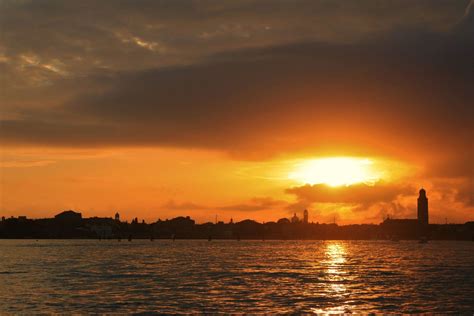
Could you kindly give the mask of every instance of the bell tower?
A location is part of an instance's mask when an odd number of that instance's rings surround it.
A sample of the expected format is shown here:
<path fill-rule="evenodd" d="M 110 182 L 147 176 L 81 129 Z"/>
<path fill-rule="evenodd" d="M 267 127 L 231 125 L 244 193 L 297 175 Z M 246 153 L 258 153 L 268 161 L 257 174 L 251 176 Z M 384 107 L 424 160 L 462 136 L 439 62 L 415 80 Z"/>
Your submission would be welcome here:
<path fill-rule="evenodd" d="M 424 226 L 428 225 L 429 221 L 428 212 L 428 199 L 426 196 L 426 191 L 422 188 L 421 190 L 420 188 L 417 206 L 418 223 Z"/>

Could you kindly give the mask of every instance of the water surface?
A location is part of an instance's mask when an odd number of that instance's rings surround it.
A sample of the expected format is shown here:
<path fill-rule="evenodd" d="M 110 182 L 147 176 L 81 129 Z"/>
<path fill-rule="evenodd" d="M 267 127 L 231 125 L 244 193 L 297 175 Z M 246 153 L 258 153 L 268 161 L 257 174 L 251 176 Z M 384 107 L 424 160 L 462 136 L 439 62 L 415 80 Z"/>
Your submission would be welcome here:
<path fill-rule="evenodd" d="M 425 244 L 409 241 L 394 242 L 378 241 L 244 241 L 156 240 L 152 242 L 144 240 L 125 241 L 71 240 L 0 240 L 0 312 L 68 313 L 75 312 L 162 312 L 166 313 L 189 312 L 397 312 L 461 312 L 473 314 L 474 310 L 474 242 L 432 242 Z"/>

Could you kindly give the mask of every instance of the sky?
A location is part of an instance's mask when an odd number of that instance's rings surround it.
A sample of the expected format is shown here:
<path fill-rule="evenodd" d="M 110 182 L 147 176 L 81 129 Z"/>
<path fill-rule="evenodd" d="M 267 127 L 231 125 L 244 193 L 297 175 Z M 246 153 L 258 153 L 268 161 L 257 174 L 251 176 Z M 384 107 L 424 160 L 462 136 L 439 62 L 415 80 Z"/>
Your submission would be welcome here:
<path fill-rule="evenodd" d="M 474 218 L 474 0 L 406 0 L 222 1 L 56 1 L 0 0 L 0 216 L 50 217 L 66 209 L 78 210 L 85 216 L 112 216 L 118 211 L 124 219 L 138 218 L 153 221 L 187 214 L 199 222 L 252 219 L 268 222 L 308 209 L 310 222 L 378 223 L 388 216 L 395 218 L 415 218 L 418 189 L 425 187 L 429 201 L 431 223 L 463 223 Z"/>

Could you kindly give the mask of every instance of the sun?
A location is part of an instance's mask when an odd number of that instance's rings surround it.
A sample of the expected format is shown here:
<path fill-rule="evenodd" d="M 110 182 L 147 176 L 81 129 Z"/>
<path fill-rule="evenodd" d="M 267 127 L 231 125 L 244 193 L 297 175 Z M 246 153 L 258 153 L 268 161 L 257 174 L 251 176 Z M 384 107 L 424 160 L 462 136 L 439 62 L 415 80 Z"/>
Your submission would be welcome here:
<path fill-rule="evenodd" d="M 380 173 L 375 170 L 373 160 L 367 158 L 345 157 L 332 157 L 328 158 L 324 158 L 305 160 L 296 164 L 294 170 L 287 175 L 289 179 L 305 184 L 325 184 L 331 186 L 335 186 L 350 185 L 358 183 L 365 183 L 372 184 L 376 182 L 380 179 Z"/>

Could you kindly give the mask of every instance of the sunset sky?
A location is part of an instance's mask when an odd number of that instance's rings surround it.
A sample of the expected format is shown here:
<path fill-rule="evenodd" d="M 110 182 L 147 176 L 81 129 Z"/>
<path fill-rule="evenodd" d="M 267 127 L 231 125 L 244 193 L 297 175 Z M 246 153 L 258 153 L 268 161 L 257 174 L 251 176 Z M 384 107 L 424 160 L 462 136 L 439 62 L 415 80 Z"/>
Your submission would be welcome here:
<path fill-rule="evenodd" d="M 187 214 L 199 222 L 247 218 L 271 222 L 309 209 L 310 222 L 378 223 L 387 215 L 396 218 L 415 218 L 418 189 L 425 187 L 429 201 L 431 223 L 474 221 L 474 0 L 404 0 L 224 1 L 16 1 L 0 0 L 0 216 L 50 217 L 66 209 L 78 210 L 85 216 L 113 216 L 117 210 L 125 220 L 133 217 L 153 221 Z"/>

